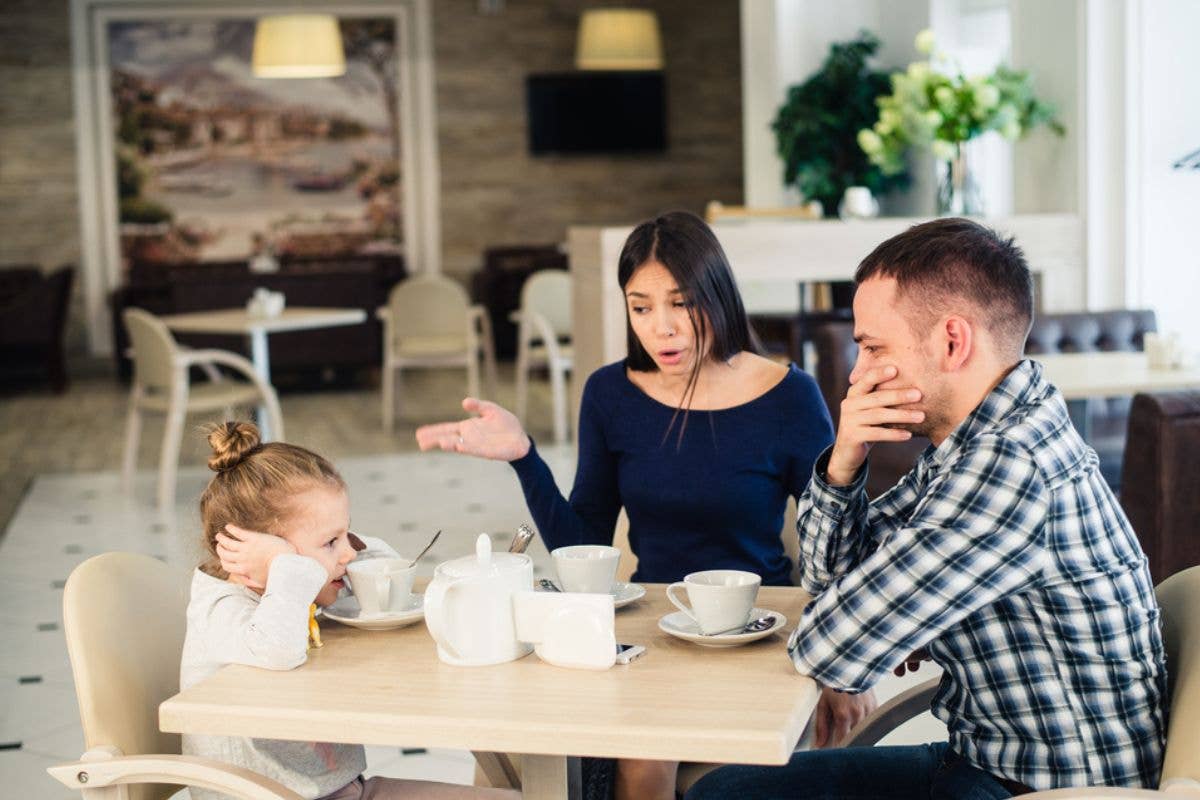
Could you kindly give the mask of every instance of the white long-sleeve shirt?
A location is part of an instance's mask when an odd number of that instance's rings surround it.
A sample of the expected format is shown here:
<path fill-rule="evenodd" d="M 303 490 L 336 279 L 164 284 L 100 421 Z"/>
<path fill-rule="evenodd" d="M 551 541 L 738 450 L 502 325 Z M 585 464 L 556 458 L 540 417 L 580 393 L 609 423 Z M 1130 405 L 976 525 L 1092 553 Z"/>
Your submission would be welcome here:
<path fill-rule="evenodd" d="M 181 659 L 180 685 L 183 690 L 210 676 L 226 665 L 241 664 L 273 670 L 290 670 L 303 664 L 307 657 L 309 607 L 328 579 L 327 571 L 313 558 L 291 554 L 278 556 L 272 561 L 265 589 L 261 596 L 248 588 L 195 570 L 187 614 L 187 630 Z M 306 798 L 318 798 L 334 792 L 359 776 L 366 767 L 363 746 L 220 736 L 184 734 L 183 753 L 210 758 L 249 769 L 277 781 Z M 363 537 L 369 548 L 361 556 L 395 555 L 395 551 L 381 540 Z M 225 800 L 226 795 L 195 788 L 191 789 L 194 800 Z M 330 702 L 336 702 L 336 695 L 331 691 Z"/>

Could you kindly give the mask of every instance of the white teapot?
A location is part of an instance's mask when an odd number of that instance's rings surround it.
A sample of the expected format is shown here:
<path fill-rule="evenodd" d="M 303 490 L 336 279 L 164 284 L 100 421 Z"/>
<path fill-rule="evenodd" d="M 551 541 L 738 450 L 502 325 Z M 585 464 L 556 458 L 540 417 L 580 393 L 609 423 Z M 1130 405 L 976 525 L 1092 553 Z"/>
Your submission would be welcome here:
<path fill-rule="evenodd" d="M 533 645 L 517 640 L 512 601 L 513 594 L 533 589 L 533 561 L 527 554 L 492 553 L 490 536 L 482 534 L 477 538 L 475 555 L 447 561 L 438 565 L 424 595 L 424 615 L 426 624 L 437 645 L 438 656 L 443 662 L 458 666 L 483 666 L 515 660 L 530 653 Z"/>

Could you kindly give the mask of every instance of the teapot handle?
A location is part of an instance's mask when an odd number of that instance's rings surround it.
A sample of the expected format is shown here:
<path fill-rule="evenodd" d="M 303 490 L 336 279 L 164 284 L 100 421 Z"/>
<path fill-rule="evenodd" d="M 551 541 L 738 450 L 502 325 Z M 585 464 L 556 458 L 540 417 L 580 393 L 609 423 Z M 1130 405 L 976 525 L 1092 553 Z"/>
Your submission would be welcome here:
<path fill-rule="evenodd" d="M 453 658 L 461 660 L 462 658 L 458 650 L 450 641 L 447 630 L 445 610 L 446 600 L 451 590 L 463 582 L 462 578 L 440 584 L 436 581 L 430 583 L 426 590 L 424 605 L 424 614 L 427 627 L 437 644 Z"/>

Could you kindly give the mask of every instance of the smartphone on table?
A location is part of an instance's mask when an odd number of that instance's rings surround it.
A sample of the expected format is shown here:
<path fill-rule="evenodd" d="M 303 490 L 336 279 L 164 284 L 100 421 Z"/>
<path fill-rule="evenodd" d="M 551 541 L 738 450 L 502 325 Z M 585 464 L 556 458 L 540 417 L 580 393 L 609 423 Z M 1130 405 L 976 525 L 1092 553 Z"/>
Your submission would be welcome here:
<path fill-rule="evenodd" d="M 618 643 L 616 646 L 616 664 L 627 664 L 645 654 L 645 647 L 640 645 L 624 644 Z"/>

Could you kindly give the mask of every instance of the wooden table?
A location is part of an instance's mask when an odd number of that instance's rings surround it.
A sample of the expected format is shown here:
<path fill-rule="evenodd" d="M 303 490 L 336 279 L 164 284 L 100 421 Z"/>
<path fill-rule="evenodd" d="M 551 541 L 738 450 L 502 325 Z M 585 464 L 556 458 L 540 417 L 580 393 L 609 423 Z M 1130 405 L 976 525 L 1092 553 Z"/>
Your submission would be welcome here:
<path fill-rule="evenodd" d="M 656 620 L 674 609 L 665 598 L 664 585 L 650 584 L 645 598 L 617 613 L 617 641 L 646 645 L 647 654 L 630 664 L 596 672 L 553 667 L 534 656 L 492 667 L 466 668 L 441 664 L 424 624 L 390 631 L 369 632 L 323 623 L 324 649 L 311 651 L 307 664 L 286 673 L 233 665 L 160 705 L 162 731 L 377 745 L 441 747 L 522 754 L 524 797 L 542 800 L 568 798 L 568 756 L 632 757 L 664 760 L 782 764 L 788 760 L 818 699 L 819 689 L 811 679 L 798 675 L 786 655 L 784 631 L 746 646 L 728 649 L 704 648 L 660 632 Z M 755 605 L 784 613 L 792 630 L 809 598 L 798 588 L 763 587 Z"/>
<path fill-rule="evenodd" d="M 1045 378 L 1060 390 L 1067 401 L 1073 422 L 1084 438 L 1088 438 L 1089 426 L 1086 410 L 1086 399 L 1094 397 L 1130 396 L 1137 393 L 1188 389 L 1200 387 L 1200 367 L 1164 368 L 1151 367 L 1145 352 L 1091 352 L 1087 353 L 1063 353 L 1036 355 L 1031 357 L 1043 365 Z"/>
<path fill-rule="evenodd" d="M 264 381 L 270 384 L 270 367 L 267 335 L 272 333 L 359 324 L 368 318 L 363 309 L 348 308 L 289 307 L 276 316 L 269 317 L 253 314 L 242 308 L 191 312 L 159 317 L 170 330 L 183 333 L 226 334 L 241 334 L 248 337 L 252 364 Z M 271 434 L 264 408 L 260 406 L 257 413 L 257 422 L 264 440 L 270 440 Z"/>

